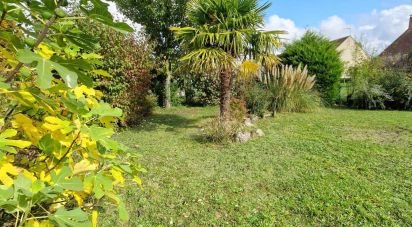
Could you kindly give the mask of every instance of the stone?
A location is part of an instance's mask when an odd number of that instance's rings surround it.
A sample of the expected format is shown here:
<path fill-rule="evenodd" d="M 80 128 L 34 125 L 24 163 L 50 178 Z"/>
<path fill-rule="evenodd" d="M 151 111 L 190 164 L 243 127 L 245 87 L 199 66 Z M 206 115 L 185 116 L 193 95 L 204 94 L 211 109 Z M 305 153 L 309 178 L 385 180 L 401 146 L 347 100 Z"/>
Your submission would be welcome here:
<path fill-rule="evenodd" d="M 265 136 L 264 132 L 262 131 L 264 130 L 258 129 L 257 129 L 253 131 L 253 136 L 256 137 L 261 137 Z"/>
<path fill-rule="evenodd" d="M 246 119 L 245 117 L 244 123 L 246 127 L 253 127 L 254 125 L 251 119 L 252 118 L 247 117 Z"/>
<path fill-rule="evenodd" d="M 236 134 L 236 142 L 244 143 L 250 140 L 252 136 L 251 133 L 252 132 L 240 132 Z"/>
<path fill-rule="evenodd" d="M 259 117 L 255 115 L 252 115 L 250 118 L 252 123 L 256 123 L 259 119 Z"/>

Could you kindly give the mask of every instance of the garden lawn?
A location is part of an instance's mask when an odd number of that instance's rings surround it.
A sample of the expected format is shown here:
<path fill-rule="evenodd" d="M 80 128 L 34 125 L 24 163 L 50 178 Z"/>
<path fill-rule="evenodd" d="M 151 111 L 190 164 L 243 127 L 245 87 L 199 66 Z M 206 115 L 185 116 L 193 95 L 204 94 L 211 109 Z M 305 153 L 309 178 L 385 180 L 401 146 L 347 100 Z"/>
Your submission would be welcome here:
<path fill-rule="evenodd" d="M 133 226 L 140 224 L 144 226 L 167 225 L 201 226 L 210 225 L 266 226 L 277 225 L 311 226 L 316 225 L 396 225 L 403 226 L 412 225 L 412 112 L 342 110 L 338 109 L 324 109 L 316 113 L 302 114 L 281 114 L 276 117 L 260 120 L 258 125 L 267 135 L 244 144 L 216 145 L 204 142 L 199 136 L 199 130 L 207 119 L 217 114 L 217 108 L 185 108 L 181 107 L 168 110 L 159 110 L 138 128 L 125 131 L 118 135 L 117 139 L 142 154 L 141 163 L 148 171 L 142 175 L 144 191 L 135 186 L 125 186 L 123 195 L 130 213 L 130 221 L 123 226 Z M 116 208 L 109 208 L 101 216 L 101 225 L 106 226 L 118 226 Z"/>

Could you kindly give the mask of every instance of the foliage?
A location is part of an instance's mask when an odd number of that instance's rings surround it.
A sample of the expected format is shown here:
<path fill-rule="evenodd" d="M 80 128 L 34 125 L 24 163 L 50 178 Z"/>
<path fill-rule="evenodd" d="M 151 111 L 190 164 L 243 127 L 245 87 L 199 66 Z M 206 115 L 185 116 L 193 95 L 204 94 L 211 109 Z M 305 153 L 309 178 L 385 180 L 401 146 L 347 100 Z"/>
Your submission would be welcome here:
<path fill-rule="evenodd" d="M 176 27 L 172 28 L 176 35 L 177 39 L 182 41 L 183 46 L 190 52 L 181 59 L 185 64 L 190 66 L 193 71 L 197 71 L 219 75 L 220 89 L 220 121 L 230 121 L 230 102 L 232 85 L 236 75 L 240 76 L 245 72 L 258 73 L 250 69 L 260 69 L 260 66 L 269 66 L 278 63 L 278 58 L 275 54 L 275 50 L 280 44 L 278 35 L 284 33 L 279 31 L 261 31 L 263 23 L 263 13 L 271 4 L 259 4 L 257 0 L 229 0 L 225 1 L 217 0 L 193 0 L 188 3 L 186 15 L 193 27 Z M 238 59 L 245 60 L 239 64 Z M 246 67 L 251 70 L 245 70 Z"/>
<path fill-rule="evenodd" d="M 316 75 L 316 88 L 320 93 L 322 98 L 328 103 L 332 104 L 339 96 L 339 84 L 343 71 L 343 63 L 341 62 L 339 54 L 334 43 L 331 42 L 326 38 L 313 32 L 309 31 L 300 39 L 286 46 L 285 51 L 281 54 L 282 63 L 296 67 L 300 65 L 306 65 L 310 75 Z"/>
<path fill-rule="evenodd" d="M 168 107 L 171 103 L 171 83 L 172 77 L 177 69 L 178 59 L 181 55 L 181 48 L 179 48 L 179 42 L 175 40 L 172 32 L 170 29 L 171 26 L 182 26 L 188 24 L 185 16 L 186 4 L 188 0 L 113 0 L 116 2 L 121 12 L 134 22 L 141 24 L 143 26 L 143 30 L 149 40 L 154 43 L 154 52 L 157 68 L 162 70 L 157 70 L 155 79 L 161 79 L 161 85 L 163 85 L 163 89 L 156 89 L 158 96 L 162 96 L 162 105 Z"/>
<path fill-rule="evenodd" d="M 234 121 L 241 122 L 243 121 L 247 113 L 247 108 L 245 100 L 234 98 L 231 101 L 230 108 L 231 112 L 231 116 Z"/>
<path fill-rule="evenodd" d="M 124 120 L 127 125 L 132 126 L 140 122 L 142 119 L 150 114 L 154 105 L 149 99 L 151 78 L 150 71 L 155 65 L 151 58 L 152 48 L 150 44 L 143 38 L 138 35 L 128 34 L 124 34 L 114 30 L 115 29 L 100 26 L 96 23 L 88 24 L 83 23 L 83 28 L 94 36 L 99 37 L 99 43 L 101 47 L 98 53 L 103 56 L 103 63 L 99 70 L 104 70 L 110 73 L 111 76 L 101 77 L 97 78 L 97 86 L 104 94 L 104 100 L 115 106 L 124 110 Z"/>
<path fill-rule="evenodd" d="M 184 85 L 181 87 L 184 87 L 186 98 L 186 104 L 193 106 L 201 106 L 214 105 L 219 103 L 219 84 L 218 80 L 214 77 L 210 76 L 194 75 L 196 76 L 188 76 L 182 79 Z"/>
<path fill-rule="evenodd" d="M 412 97 L 412 80 L 411 75 L 394 68 L 386 68 L 380 60 L 376 58 L 377 59 L 372 59 L 350 69 L 349 72 L 352 79 L 349 85 L 349 92 L 348 103 L 351 107 L 370 109 L 383 109 L 387 108 L 396 109 L 411 109 L 412 107 L 411 103 Z"/>
<path fill-rule="evenodd" d="M 110 138 L 114 134 L 112 123 L 122 116 L 122 110 L 101 101 L 102 93 L 94 89 L 91 75 L 107 75 L 103 70 L 96 72 L 101 64 L 101 56 L 93 52 L 97 46 L 97 38 L 84 33 L 65 10 L 63 1 L 21 1 L 9 0 L 0 2 L 1 19 L 0 24 L 1 59 L 0 100 L 7 100 L 0 110 L 0 122 L 0 225 L 9 225 L 11 221 L 17 226 L 49 226 L 53 224 L 63 226 L 96 226 L 98 210 L 104 200 L 117 205 L 120 220 L 127 220 L 128 216 L 123 202 L 117 194 L 117 189 L 124 184 L 127 175 L 140 185 L 141 181 L 137 175 L 141 168 L 135 164 L 137 157 L 127 152 L 125 147 Z M 109 26 L 122 31 L 132 31 L 126 24 L 113 22 L 111 14 L 107 10 L 108 5 L 98 0 L 80 0 L 80 8 L 84 17 Z"/>
<path fill-rule="evenodd" d="M 253 83 L 248 83 L 243 86 L 243 95 L 246 101 L 246 103 L 247 109 L 250 114 L 253 114 L 258 116 L 263 117 L 269 106 L 269 93 L 267 89 L 265 88 L 263 84 L 256 82 L 251 82 Z"/>
<path fill-rule="evenodd" d="M 155 114 L 136 129 L 125 130 L 116 136 L 117 140 L 129 146 L 138 145 L 145 148 L 141 151 L 144 158 L 139 162 L 151 171 L 142 176 L 145 183 L 144 192 L 132 186 L 123 191 L 130 211 L 140 215 L 131 215 L 129 226 L 214 226 L 351 226 L 355 225 L 376 226 L 408 226 L 412 221 L 412 197 L 410 180 L 412 175 L 411 162 L 412 126 L 412 112 L 400 111 L 370 111 L 330 108 L 320 108 L 317 112 L 301 114 L 279 113 L 275 121 L 271 118 L 260 119 L 255 125 L 264 131 L 266 136 L 243 143 L 215 144 L 200 142 L 196 136 L 199 128 L 216 115 L 218 108 L 214 107 L 193 108 L 179 107 L 168 110 L 156 109 Z M 109 210 L 102 218 L 102 226 L 121 226 L 116 215 Z M 152 138 L 162 138 L 162 142 L 154 142 Z"/>
<path fill-rule="evenodd" d="M 234 141 L 236 134 L 240 131 L 242 127 L 242 123 L 236 120 L 234 120 L 223 122 L 218 119 L 220 118 L 214 118 L 206 123 L 203 128 L 202 134 L 202 138 L 209 142 L 215 143 L 222 144 L 228 143 Z"/>
<path fill-rule="evenodd" d="M 291 66 L 284 65 L 280 67 L 275 67 L 264 75 L 264 80 L 270 92 L 270 110 L 273 112 L 304 112 L 313 110 L 320 106 L 320 102 L 319 98 L 312 89 L 315 83 L 315 76 L 308 75 L 308 71 L 306 65 L 303 69 L 300 64 L 296 69 Z"/>
<path fill-rule="evenodd" d="M 393 69 L 386 69 L 383 74 L 379 79 L 379 84 L 381 84 L 382 88 L 385 89 L 386 93 L 390 95 L 391 99 L 386 100 L 386 106 L 392 109 L 397 109 L 412 110 L 412 73 L 408 73 L 400 71 Z"/>

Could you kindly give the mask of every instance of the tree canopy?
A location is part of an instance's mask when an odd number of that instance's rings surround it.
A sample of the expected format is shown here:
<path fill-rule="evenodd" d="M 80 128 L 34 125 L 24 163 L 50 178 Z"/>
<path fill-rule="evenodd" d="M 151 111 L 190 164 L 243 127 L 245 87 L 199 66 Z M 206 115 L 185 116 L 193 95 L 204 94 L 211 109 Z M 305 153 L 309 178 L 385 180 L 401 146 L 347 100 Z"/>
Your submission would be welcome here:
<path fill-rule="evenodd" d="M 344 68 L 335 44 L 326 38 L 314 32 L 309 31 L 300 39 L 286 46 L 285 51 L 281 54 L 282 63 L 295 66 L 296 67 L 300 65 L 307 65 L 309 73 L 312 75 L 316 75 L 316 83 L 315 87 L 318 89 L 325 101 L 331 103 L 338 97 L 339 91 L 339 82 L 343 72 Z"/>

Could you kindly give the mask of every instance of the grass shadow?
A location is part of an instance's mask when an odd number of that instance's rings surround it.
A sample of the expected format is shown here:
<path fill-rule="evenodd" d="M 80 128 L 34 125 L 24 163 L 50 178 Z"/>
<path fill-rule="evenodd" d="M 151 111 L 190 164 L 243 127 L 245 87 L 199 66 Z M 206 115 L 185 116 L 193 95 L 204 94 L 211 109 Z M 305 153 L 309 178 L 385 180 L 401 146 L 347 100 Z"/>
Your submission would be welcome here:
<path fill-rule="evenodd" d="M 200 128 L 200 126 L 198 123 L 205 119 L 210 118 L 214 116 L 202 116 L 194 118 L 189 118 L 182 116 L 178 114 L 168 114 L 156 113 L 146 119 L 139 125 L 133 128 L 134 131 L 152 131 L 156 130 L 160 127 L 166 127 L 166 131 L 173 132 L 177 130 L 177 129 L 181 129 Z"/>

